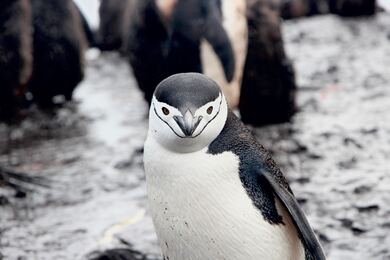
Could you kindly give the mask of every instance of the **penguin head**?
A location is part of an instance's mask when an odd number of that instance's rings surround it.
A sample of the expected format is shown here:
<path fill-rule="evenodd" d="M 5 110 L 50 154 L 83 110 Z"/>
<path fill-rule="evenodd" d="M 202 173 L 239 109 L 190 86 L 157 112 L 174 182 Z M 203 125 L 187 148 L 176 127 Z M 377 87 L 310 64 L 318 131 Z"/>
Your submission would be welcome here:
<path fill-rule="evenodd" d="M 225 98 L 218 85 L 208 77 L 198 73 L 180 73 L 172 76 L 162 81 L 156 88 L 151 104 L 149 118 L 149 135 L 153 138 L 166 149 L 174 152 L 183 153 L 196 152 L 208 146 L 221 132 L 226 122 L 228 111 L 228 106 Z"/>

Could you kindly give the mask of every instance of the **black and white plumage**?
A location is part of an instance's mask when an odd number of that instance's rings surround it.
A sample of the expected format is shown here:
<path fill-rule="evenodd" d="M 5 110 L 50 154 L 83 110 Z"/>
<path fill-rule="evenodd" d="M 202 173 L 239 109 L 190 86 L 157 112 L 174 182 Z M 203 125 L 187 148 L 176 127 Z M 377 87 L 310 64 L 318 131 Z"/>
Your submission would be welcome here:
<path fill-rule="evenodd" d="M 183 72 L 203 72 L 200 49 L 202 39 L 206 39 L 210 43 L 221 62 L 227 81 L 232 81 L 235 71 L 235 59 L 229 37 L 222 25 L 221 8 L 221 4 L 219 0 L 177 0 L 177 4 L 173 6 L 172 14 L 170 18 L 165 17 L 158 7 L 155 0 L 136 0 L 129 16 L 130 18 L 128 32 L 128 38 L 126 52 L 139 86 L 145 95 L 145 99 L 150 103 L 155 88 L 158 83 L 166 77 L 173 74 Z"/>
<path fill-rule="evenodd" d="M 25 0 L 2 0 L 0 3 L 0 120 L 11 121 L 18 107 L 18 96 L 23 96 L 26 84 L 30 78 L 32 70 L 32 48 L 31 9 L 29 1 Z"/>
<path fill-rule="evenodd" d="M 84 52 L 87 46 L 87 41 L 79 11 L 72 0 L 32 0 L 33 20 L 33 24 L 34 32 L 33 37 L 34 45 L 34 68 L 32 77 L 29 88 L 38 104 L 45 107 L 52 105 L 52 98 L 57 95 L 64 95 L 67 100 L 71 100 L 75 88 L 82 79 L 84 75 Z"/>
<path fill-rule="evenodd" d="M 320 245 L 298 204 L 285 178 L 267 152 L 256 140 L 236 116 L 229 110 L 225 99 L 217 84 L 205 76 L 193 73 L 173 75 L 160 83 L 153 98 L 150 110 L 148 135 L 145 145 L 144 158 L 149 205 L 161 248 L 165 259 L 175 260 L 196 259 L 284 259 L 325 259 Z"/>

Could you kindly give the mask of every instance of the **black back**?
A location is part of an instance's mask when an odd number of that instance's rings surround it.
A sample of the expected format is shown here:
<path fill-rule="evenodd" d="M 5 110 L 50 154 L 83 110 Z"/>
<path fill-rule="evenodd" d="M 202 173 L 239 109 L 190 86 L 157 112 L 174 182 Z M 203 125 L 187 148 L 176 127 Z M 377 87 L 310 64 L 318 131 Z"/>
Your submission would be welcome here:
<path fill-rule="evenodd" d="M 321 260 L 325 258 L 321 248 L 303 213 L 300 209 L 288 184 L 282 173 L 263 146 L 259 144 L 248 128 L 230 111 L 224 128 L 220 134 L 209 146 L 208 152 L 212 154 L 220 154 L 226 151 L 230 151 L 237 155 L 240 161 L 239 168 L 239 175 L 244 188 L 251 199 L 254 206 L 260 210 L 265 220 L 274 225 L 279 225 L 284 224 L 283 219 L 279 214 L 276 207 L 275 197 L 277 196 L 289 211 L 292 218 L 295 223 L 306 253 L 306 259 Z"/>
<path fill-rule="evenodd" d="M 245 124 L 250 124 L 256 126 L 271 124 L 288 122 L 291 118 L 295 111 L 295 94 L 296 88 L 294 71 L 291 63 L 287 58 L 284 49 L 280 26 L 280 20 L 276 12 L 272 10 L 269 4 L 264 0 L 252 0 L 247 8 L 248 36 L 248 44 L 247 57 L 245 62 L 241 90 L 239 107 L 242 119 Z"/>
<path fill-rule="evenodd" d="M 102 0 L 100 4 L 99 11 L 100 22 L 98 34 L 99 38 L 98 46 L 101 50 L 105 51 L 112 50 L 118 50 L 122 47 L 123 41 L 123 26 L 127 5 L 129 0 Z"/>
<path fill-rule="evenodd" d="M 373 15 L 376 13 L 377 7 L 376 0 L 329 0 L 329 9 L 330 13 L 337 14 L 341 16 L 351 17 L 358 16 Z"/>
<path fill-rule="evenodd" d="M 30 88 L 36 102 L 42 106 L 52 106 L 52 97 L 56 95 L 64 95 L 67 100 L 71 100 L 73 92 L 78 83 L 82 80 L 84 71 L 83 53 L 87 45 L 80 15 L 72 0 L 32 0 L 33 14 L 34 38 L 34 67 L 33 76 L 31 81 Z"/>
<path fill-rule="evenodd" d="M 150 0 L 137 0 L 130 13 L 130 21 L 126 51 L 136 79 L 139 87 L 144 93 L 145 101 L 151 102 L 155 88 L 166 76 L 165 67 L 165 56 L 168 36 L 167 31 L 158 13 L 156 3 Z"/>
<path fill-rule="evenodd" d="M 21 0 L 2 0 L 0 3 L 0 120 L 10 121 L 14 116 L 18 106 L 16 93 L 22 94 L 25 90 L 23 86 L 27 82 L 30 77 L 32 68 L 31 64 L 32 60 L 31 25 L 31 9 L 29 1 Z"/>

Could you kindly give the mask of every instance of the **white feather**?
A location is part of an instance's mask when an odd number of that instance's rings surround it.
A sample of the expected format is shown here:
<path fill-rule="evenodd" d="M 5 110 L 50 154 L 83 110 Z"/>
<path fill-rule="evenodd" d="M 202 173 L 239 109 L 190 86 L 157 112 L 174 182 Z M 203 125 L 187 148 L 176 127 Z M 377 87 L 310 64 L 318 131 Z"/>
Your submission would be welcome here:
<path fill-rule="evenodd" d="M 230 152 L 217 155 L 207 154 L 207 148 L 191 153 L 178 153 L 167 150 L 154 139 L 153 135 L 149 135 L 145 144 L 145 150 L 144 157 L 149 204 L 150 209 L 163 254 L 171 260 L 204 260 L 209 259 L 246 260 L 273 259 L 287 260 L 304 259 L 304 250 L 289 216 L 278 201 L 278 210 L 287 225 L 272 225 L 265 221 L 259 210 L 255 208 L 242 185 L 238 174 L 239 160 L 237 156 Z"/>

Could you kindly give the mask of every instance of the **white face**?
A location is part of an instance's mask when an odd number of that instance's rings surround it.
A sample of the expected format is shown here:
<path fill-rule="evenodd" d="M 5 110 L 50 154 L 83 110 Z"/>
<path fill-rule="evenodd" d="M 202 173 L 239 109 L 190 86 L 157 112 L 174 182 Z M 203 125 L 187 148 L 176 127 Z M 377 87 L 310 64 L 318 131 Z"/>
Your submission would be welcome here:
<path fill-rule="evenodd" d="M 154 138 L 157 142 L 170 151 L 181 153 L 186 153 L 198 151 L 208 146 L 221 132 L 226 122 L 228 111 L 227 101 L 221 92 L 219 97 L 197 109 L 193 114 L 188 110 L 182 114 L 178 109 L 167 104 L 159 101 L 154 97 L 150 108 L 149 119 L 149 137 Z"/>

